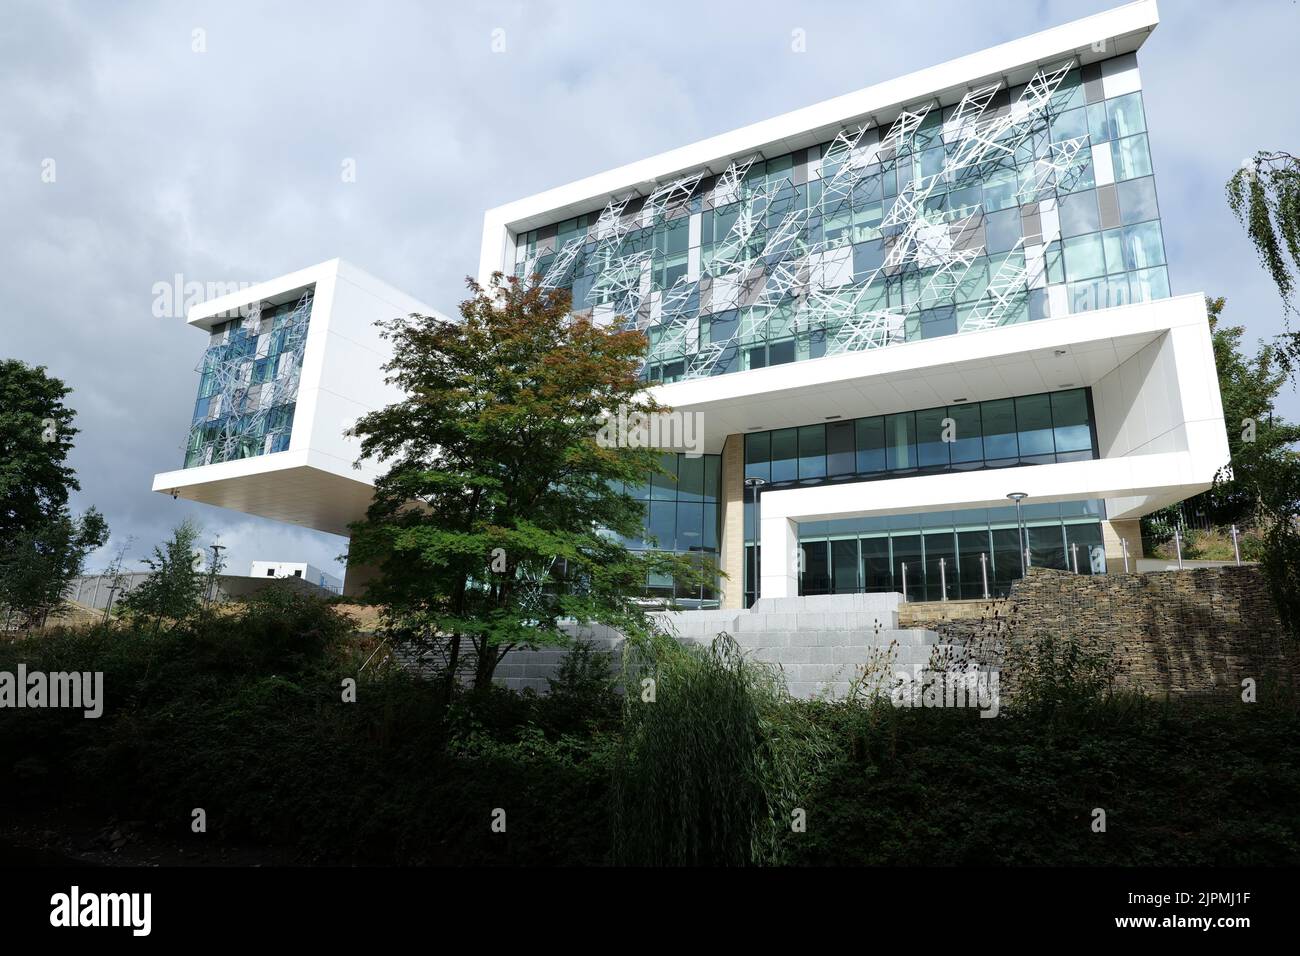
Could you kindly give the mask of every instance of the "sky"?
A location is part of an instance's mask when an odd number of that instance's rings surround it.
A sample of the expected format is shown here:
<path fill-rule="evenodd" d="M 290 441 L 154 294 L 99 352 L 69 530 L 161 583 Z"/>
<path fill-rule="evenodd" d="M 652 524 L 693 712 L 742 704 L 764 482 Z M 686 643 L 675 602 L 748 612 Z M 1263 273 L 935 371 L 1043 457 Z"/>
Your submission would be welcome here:
<path fill-rule="evenodd" d="M 121 545 L 131 560 L 145 554 L 187 516 L 203 525 L 202 541 L 226 544 L 229 571 L 245 574 L 251 560 L 308 561 L 341 575 L 344 539 L 150 492 L 153 474 L 180 467 L 206 338 L 177 315 L 155 316 L 158 282 L 258 282 L 339 256 L 445 312 L 453 312 L 477 263 L 484 210 L 523 196 L 1118 5 L 1104 0 L 844 2 L 460 2 L 74 2 L 7 0 L 0 22 L 0 356 L 43 365 L 69 385 L 80 432 L 70 460 L 83 486 L 72 506 L 103 511 L 114 537 L 88 564 L 98 570 Z M 1226 295 L 1228 321 L 1246 326 L 1248 343 L 1282 330 L 1279 298 L 1225 202 L 1224 182 L 1256 149 L 1300 149 L 1300 117 L 1293 75 L 1300 52 L 1300 7 L 1292 0 L 1162 0 L 1160 25 L 1138 54 L 1173 292 Z M 1300 419 L 1300 396 L 1288 386 L 1279 411 Z"/>

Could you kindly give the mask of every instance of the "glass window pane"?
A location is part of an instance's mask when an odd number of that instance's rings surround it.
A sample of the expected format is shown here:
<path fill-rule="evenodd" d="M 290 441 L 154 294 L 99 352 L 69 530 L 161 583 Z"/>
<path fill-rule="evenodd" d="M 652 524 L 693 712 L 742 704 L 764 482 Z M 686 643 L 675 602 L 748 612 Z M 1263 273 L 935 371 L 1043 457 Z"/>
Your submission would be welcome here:
<path fill-rule="evenodd" d="M 916 467 L 915 428 L 912 412 L 894 415 L 886 416 L 884 428 L 887 452 L 887 465 L 890 470 L 896 470 Z"/>
<path fill-rule="evenodd" d="M 1021 218 L 1020 211 L 1018 207 L 987 214 L 985 220 L 988 253 L 999 253 L 1009 251 L 1021 237 Z"/>
<path fill-rule="evenodd" d="M 982 402 L 981 408 L 984 454 L 986 461 L 1016 459 L 1019 455 L 1015 416 L 1014 401 L 1010 399 Z"/>
<path fill-rule="evenodd" d="M 661 474 L 656 473 L 652 477 L 652 498 L 662 500 L 674 500 L 677 496 L 677 475 L 678 455 L 671 453 L 665 453 L 660 456 L 661 466 L 665 473 Z"/>
<path fill-rule="evenodd" d="M 1066 570 L 1064 541 L 1062 527 L 1058 522 L 1050 525 L 1026 528 L 1032 566 Z"/>
<path fill-rule="evenodd" d="M 860 419 L 855 422 L 857 455 L 856 469 L 859 474 L 867 474 L 885 470 L 886 464 L 883 418 Z"/>
<path fill-rule="evenodd" d="M 720 476 L 721 455 L 708 455 L 704 457 L 705 465 L 704 501 L 709 502 L 717 502 L 720 498 L 721 487 Z"/>
<path fill-rule="evenodd" d="M 1164 264 L 1165 260 L 1160 225 L 1157 220 L 1133 226 L 1124 227 L 1125 266 L 1129 270 L 1143 269 Z"/>
<path fill-rule="evenodd" d="M 984 589 L 986 578 L 991 592 L 993 581 L 988 532 L 986 529 L 959 531 L 957 535 L 960 567 L 959 582 L 959 594 L 953 595 L 950 589 L 950 595 L 965 599 L 979 599 L 985 596 Z"/>
<path fill-rule="evenodd" d="M 1122 223 L 1126 225 L 1142 222 L 1159 217 L 1153 176 L 1118 183 L 1117 191 Z"/>
<path fill-rule="evenodd" d="M 870 592 L 893 591 L 893 581 L 890 569 L 889 537 L 876 537 L 860 539 L 862 582 L 863 589 Z"/>
<path fill-rule="evenodd" d="M 647 529 L 647 547 L 668 550 L 675 546 L 676 505 L 673 501 L 651 501 L 650 506 L 650 511 Z M 650 538 L 656 539 L 651 542 Z"/>
<path fill-rule="evenodd" d="M 1133 178 L 1151 175 L 1152 171 L 1146 135 L 1142 134 L 1115 141 L 1111 144 L 1113 166 L 1116 180 L 1121 181 Z"/>
<path fill-rule="evenodd" d="M 679 456 L 677 496 L 680 501 L 702 501 L 704 490 L 704 472 L 705 458 L 701 456 L 693 458 L 684 454 Z"/>
<path fill-rule="evenodd" d="M 826 476 L 826 438 L 824 425 L 801 426 L 798 430 L 799 458 L 798 470 L 800 479 L 820 478 Z"/>
<path fill-rule="evenodd" d="M 980 404 L 950 406 L 947 410 L 948 416 L 952 419 L 953 427 L 952 436 L 954 440 L 950 445 L 951 462 L 955 465 L 962 463 L 972 463 L 981 461 L 983 457 L 981 434 Z"/>
<path fill-rule="evenodd" d="M 831 556 L 832 586 L 834 593 L 854 593 L 859 590 L 858 571 L 858 541 L 854 539 L 831 540 Z"/>
<path fill-rule="evenodd" d="M 924 534 L 924 594 L 926 600 L 941 600 L 954 597 L 959 575 L 954 544 L 954 534 L 951 530 Z"/>
<path fill-rule="evenodd" d="M 814 542 L 801 542 L 800 546 L 803 552 L 804 562 L 804 570 L 801 576 L 800 594 L 819 594 L 828 593 L 830 589 L 830 582 L 828 558 L 828 544 L 825 540 Z"/>
<path fill-rule="evenodd" d="M 718 509 L 717 504 L 704 504 L 703 509 L 703 532 L 702 545 L 704 550 L 717 553 L 719 545 Z"/>
<path fill-rule="evenodd" d="M 770 457 L 771 453 L 771 433 L 763 432 L 745 435 L 745 478 L 755 477 L 770 481 L 771 477 Z"/>
<path fill-rule="evenodd" d="M 1051 400 L 1056 452 L 1067 452 L 1090 450 L 1092 446 L 1086 393 L 1082 388 L 1068 391 L 1052 393 Z"/>
<path fill-rule="evenodd" d="M 855 468 L 854 425 L 852 421 L 828 423 L 827 428 L 827 472 L 832 476 L 853 474 Z"/>
<path fill-rule="evenodd" d="M 1096 190 L 1082 190 L 1059 199 L 1059 216 L 1062 235 L 1066 237 L 1073 237 L 1088 233 L 1097 232 L 1101 227 L 1100 217 Z"/>
<path fill-rule="evenodd" d="M 1015 400 L 1020 452 L 1022 458 L 1054 454 L 1054 445 L 1050 399 L 1047 395 L 1022 396 Z"/>
<path fill-rule="evenodd" d="M 1140 93 L 1136 92 L 1108 100 L 1106 106 L 1113 138 L 1126 137 L 1146 130 L 1143 110 Z"/>
<path fill-rule="evenodd" d="M 922 593 L 921 539 L 919 534 L 893 535 L 891 539 L 892 555 L 892 565 L 894 585 L 908 600 L 920 600 Z"/>
<path fill-rule="evenodd" d="M 1163 266 L 1131 273 L 1130 289 L 1133 301 L 1149 301 L 1153 299 L 1169 297 L 1171 293 L 1168 282 L 1167 271 Z"/>
<path fill-rule="evenodd" d="M 703 550 L 703 523 L 704 505 L 697 503 L 678 502 L 677 506 L 676 523 L 676 539 L 675 550 L 679 552 L 698 551 Z"/>
<path fill-rule="evenodd" d="M 916 412 L 916 418 L 918 463 L 922 467 L 946 466 L 950 463 L 949 454 L 949 444 L 943 440 L 947 414 L 946 408 L 937 408 Z"/>
<path fill-rule="evenodd" d="M 790 428 L 771 432 L 771 482 L 795 481 L 798 476 L 798 429 Z"/>
<path fill-rule="evenodd" d="M 1067 279 L 1072 282 L 1104 275 L 1106 271 L 1103 244 L 1099 233 L 1064 240 L 1064 249 Z"/>

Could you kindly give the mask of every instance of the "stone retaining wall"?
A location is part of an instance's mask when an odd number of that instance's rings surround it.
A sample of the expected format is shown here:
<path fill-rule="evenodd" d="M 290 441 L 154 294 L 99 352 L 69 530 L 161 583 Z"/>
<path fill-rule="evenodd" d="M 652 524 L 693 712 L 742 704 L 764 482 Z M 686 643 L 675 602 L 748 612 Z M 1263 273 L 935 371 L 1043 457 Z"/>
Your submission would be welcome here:
<path fill-rule="evenodd" d="M 1297 657 L 1281 627 L 1262 570 L 1252 565 L 1187 570 L 1089 576 L 1036 568 L 1013 586 L 1005 606 L 993 606 L 981 619 L 914 621 L 939 632 L 947 640 L 978 648 L 982 659 L 995 643 L 1007 647 L 1048 635 L 1107 652 L 1115 663 L 1118 685 L 1155 693 L 1179 695 L 1239 689 L 1243 678 L 1261 680 L 1274 676 L 1295 679 Z"/>

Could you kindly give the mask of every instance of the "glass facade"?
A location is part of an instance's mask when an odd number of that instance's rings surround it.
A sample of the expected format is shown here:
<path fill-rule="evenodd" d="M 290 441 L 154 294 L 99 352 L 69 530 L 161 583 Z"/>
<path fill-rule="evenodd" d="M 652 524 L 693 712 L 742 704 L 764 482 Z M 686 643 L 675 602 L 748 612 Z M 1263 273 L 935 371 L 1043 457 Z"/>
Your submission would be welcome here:
<path fill-rule="evenodd" d="M 214 325 L 200 368 L 201 379 L 185 456 L 186 468 L 240 459 L 288 450 L 291 435 L 299 380 L 314 292 L 310 287 L 282 304 L 255 306 L 247 315 Z"/>
<path fill-rule="evenodd" d="M 1044 69 L 1024 88 L 974 90 L 960 103 L 941 109 L 916 108 L 884 128 L 848 128 L 826 144 L 781 156 L 737 161 L 718 176 L 697 173 L 663 185 L 648 197 L 614 201 L 605 209 L 517 235 L 515 274 L 540 275 L 547 286 L 572 289 L 574 311 L 644 329 L 650 340 L 645 375 L 654 382 L 720 374 L 1165 297 L 1170 293 L 1141 92 L 1105 98 L 1099 63 L 1079 68 Z"/>
<path fill-rule="evenodd" d="M 747 434 L 745 438 L 745 478 L 758 478 L 773 486 L 896 478 L 912 474 L 924 474 L 1094 459 L 1097 455 L 1090 389 L 1069 390 L 943 407 Z"/>
<path fill-rule="evenodd" d="M 699 556 L 717 563 L 719 555 L 720 521 L 719 506 L 721 495 L 720 455 L 705 455 L 690 457 L 684 454 L 665 453 L 661 460 L 667 475 L 654 475 L 649 482 L 625 490 L 642 503 L 646 510 L 643 535 L 635 539 L 621 539 L 626 546 L 634 550 L 652 549 Z M 647 582 L 647 596 L 672 600 L 681 607 L 716 607 L 718 600 L 716 581 L 710 586 L 692 590 L 665 578 L 653 578 Z"/>
<path fill-rule="evenodd" d="M 951 600 L 983 598 L 986 584 L 990 595 L 1003 597 L 1022 572 L 1016 511 L 1013 506 L 993 509 L 970 509 L 913 515 L 854 518 L 799 524 L 799 539 L 804 559 L 799 594 L 806 595 L 905 590 L 908 600 L 942 600 Z M 1053 504 L 1025 504 L 1022 513 L 1031 566 L 1076 570 L 1082 574 L 1105 573 L 1106 566 L 1100 522 L 1105 517 L 1103 501 L 1091 500 Z M 745 606 L 753 604 L 760 549 L 753 544 L 746 544 Z"/>

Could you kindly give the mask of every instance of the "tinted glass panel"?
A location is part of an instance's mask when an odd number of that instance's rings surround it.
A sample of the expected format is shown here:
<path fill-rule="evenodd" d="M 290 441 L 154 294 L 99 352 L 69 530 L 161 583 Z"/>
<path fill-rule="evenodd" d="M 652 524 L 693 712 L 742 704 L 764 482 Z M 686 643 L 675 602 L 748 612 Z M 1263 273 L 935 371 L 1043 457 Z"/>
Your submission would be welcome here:
<path fill-rule="evenodd" d="M 1016 399 L 1016 414 L 1019 436 L 1020 454 L 1026 456 L 1051 455 L 1054 451 L 1050 399 L 1047 395 L 1022 397 Z"/>
<path fill-rule="evenodd" d="M 883 471 L 886 466 L 886 455 L 884 437 L 884 419 L 878 418 L 860 419 L 855 423 L 857 452 L 856 451 L 857 471 L 862 474 Z"/>
<path fill-rule="evenodd" d="M 827 458 L 827 470 L 831 476 L 851 474 L 855 470 L 854 425 L 852 421 L 831 423 L 826 426 Z"/>

